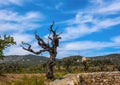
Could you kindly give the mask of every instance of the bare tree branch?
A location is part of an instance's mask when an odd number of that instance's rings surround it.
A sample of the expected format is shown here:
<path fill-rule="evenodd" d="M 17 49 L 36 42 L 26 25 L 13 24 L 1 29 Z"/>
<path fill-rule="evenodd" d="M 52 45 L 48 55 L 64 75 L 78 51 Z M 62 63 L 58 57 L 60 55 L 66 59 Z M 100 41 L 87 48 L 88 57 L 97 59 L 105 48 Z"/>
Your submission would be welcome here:
<path fill-rule="evenodd" d="M 49 35 L 48 38 L 52 41 L 53 40 Z"/>
<path fill-rule="evenodd" d="M 28 48 L 26 48 L 21 45 L 21 47 L 25 50 L 26 50 L 35 54 L 41 54 L 42 52 L 49 51 L 49 49 L 45 49 L 37 51 L 36 52 L 32 49 L 30 44 L 22 42 L 22 44 L 28 45 Z"/>
<path fill-rule="evenodd" d="M 50 48 L 48 43 L 47 45 L 46 42 L 44 42 L 42 38 L 40 38 L 36 33 L 35 35 L 36 40 L 37 38 L 38 44 L 38 45 L 42 47 L 44 49 L 49 49 Z"/>
<path fill-rule="evenodd" d="M 53 30 L 54 22 L 53 20 L 53 22 L 50 26 L 50 30 L 53 34 L 54 35 L 57 33 L 55 32 L 57 31 Z"/>
<path fill-rule="evenodd" d="M 58 36 L 63 33 L 61 32 L 56 36 Z"/>

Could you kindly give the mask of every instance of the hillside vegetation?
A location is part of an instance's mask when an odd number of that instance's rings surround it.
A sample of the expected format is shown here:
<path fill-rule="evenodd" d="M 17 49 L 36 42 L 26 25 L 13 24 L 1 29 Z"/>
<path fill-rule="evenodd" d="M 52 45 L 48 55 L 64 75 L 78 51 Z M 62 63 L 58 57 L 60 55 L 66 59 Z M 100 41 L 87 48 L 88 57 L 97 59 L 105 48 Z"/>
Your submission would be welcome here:
<path fill-rule="evenodd" d="M 120 54 L 111 54 L 109 55 L 93 57 L 86 57 L 87 61 L 83 62 L 82 59 L 84 57 L 77 55 L 79 56 L 71 56 L 60 59 L 57 59 L 55 68 L 54 69 L 55 72 L 63 72 L 70 73 L 87 72 L 92 72 L 109 71 L 116 71 L 120 70 Z M 35 73 L 33 72 L 38 73 L 45 73 L 45 69 L 46 63 L 48 59 L 48 58 L 43 56 L 27 55 L 17 56 L 19 55 L 9 55 L 11 56 L 6 56 L 4 60 L 0 60 L 0 69 L 1 69 L 0 71 L 6 73 Z"/>
<path fill-rule="evenodd" d="M 29 65 L 30 66 L 31 65 L 32 66 L 45 63 L 46 61 L 47 63 L 48 57 L 40 56 L 33 55 L 29 54 L 31 55 L 10 55 L 5 57 L 4 60 L 0 60 L 0 63 L 4 63 L 17 62 L 22 63 L 24 65 Z M 91 60 L 97 61 L 98 59 L 100 61 L 109 60 L 113 63 L 116 64 L 120 64 L 119 60 L 120 62 L 120 54 L 110 54 L 108 55 L 99 56 L 91 57 L 85 57 Z M 71 60 L 73 62 L 81 62 L 81 60 L 83 56 L 76 55 L 74 56 L 69 56 L 61 59 L 57 59 L 57 62 L 63 62 L 61 61 L 65 60 L 68 61 L 66 60 L 70 61 Z"/>

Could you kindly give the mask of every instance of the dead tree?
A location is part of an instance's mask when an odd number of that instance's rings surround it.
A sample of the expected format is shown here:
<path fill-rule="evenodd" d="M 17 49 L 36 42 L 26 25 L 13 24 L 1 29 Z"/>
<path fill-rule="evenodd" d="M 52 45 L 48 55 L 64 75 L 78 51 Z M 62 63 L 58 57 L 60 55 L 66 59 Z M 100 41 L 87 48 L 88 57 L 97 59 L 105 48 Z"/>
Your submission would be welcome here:
<path fill-rule="evenodd" d="M 47 79 L 53 79 L 54 77 L 53 72 L 53 68 L 55 65 L 55 60 L 57 53 L 57 48 L 59 45 L 59 40 L 62 38 L 58 36 L 62 33 L 57 34 L 56 30 L 57 32 L 57 27 L 55 30 L 53 29 L 54 23 L 54 21 L 50 26 L 49 30 L 50 32 L 51 33 L 52 33 L 52 36 L 50 36 L 51 34 L 49 34 L 48 39 L 49 40 L 51 41 L 51 44 L 45 42 L 40 36 L 35 33 L 35 37 L 38 43 L 38 45 L 43 49 L 41 49 L 38 51 L 37 52 L 32 49 L 30 44 L 22 42 L 22 44 L 24 44 L 28 46 L 27 48 L 22 46 L 23 49 L 38 55 L 39 54 L 41 54 L 43 52 L 47 52 L 45 51 L 49 52 L 50 56 L 49 60 L 47 61 L 46 68 L 46 75 Z"/>

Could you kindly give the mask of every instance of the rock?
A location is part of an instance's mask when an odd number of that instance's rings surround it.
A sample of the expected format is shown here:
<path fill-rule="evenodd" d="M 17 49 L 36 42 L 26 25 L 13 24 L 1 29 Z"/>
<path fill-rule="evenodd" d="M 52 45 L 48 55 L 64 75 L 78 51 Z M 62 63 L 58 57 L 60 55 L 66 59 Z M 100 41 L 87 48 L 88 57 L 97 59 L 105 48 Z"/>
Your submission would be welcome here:
<path fill-rule="evenodd" d="M 69 78 L 64 78 L 66 79 L 58 80 L 58 79 L 52 82 L 51 81 L 49 85 L 74 85 L 74 81 Z"/>

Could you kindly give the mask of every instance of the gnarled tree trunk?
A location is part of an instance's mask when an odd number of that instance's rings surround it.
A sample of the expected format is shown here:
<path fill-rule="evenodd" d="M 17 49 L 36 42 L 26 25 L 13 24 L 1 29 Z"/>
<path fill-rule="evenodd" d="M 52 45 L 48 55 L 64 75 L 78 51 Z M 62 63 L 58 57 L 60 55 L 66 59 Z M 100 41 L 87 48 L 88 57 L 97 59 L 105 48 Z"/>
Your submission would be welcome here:
<path fill-rule="evenodd" d="M 55 61 L 54 59 L 54 61 L 50 59 L 49 59 L 46 65 L 46 76 L 49 80 L 50 79 L 54 78 L 53 73 L 53 69 Z"/>
<path fill-rule="evenodd" d="M 39 54 L 43 52 L 47 52 L 45 51 L 49 52 L 50 56 L 50 57 L 46 65 L 46 77 L 49 79 L 53 79 L 54 78 L 53 73 L 53 68 L 55 65 L 55 60 L 57 53 L 57 48 L 59 45 L 59 39 L 60 39 L 62 38 L 58 36 L 62 33 L 57 34 L 56 31 L 58 29 L 54 30 L 53 31 L 54 21 L 52 25 L 50 25 L 50 29 L 49 29 L 51 33 L 52 31 L 52 38 L 49 34 L 48 38 L 51 42 L 51 45 L 48 44 L 50 43 L 47 43 L 36 34 L 35 35 L 36 40 L 37 38 L 38 44 L 38 45 L 43 49 L 36 52 L 32 49 L 31 50 L 31 45 L 27 43 L 22 42 L 22 44 L 28 45 L 28 48 L 26 48 L 22 46 L 23 49 L 33 53 L 35 54 Z"/>
<path fill-rule="evenodd" d="M 53 73 L 53 69 L 55 65 L 55 60 L 57 53 L 57 46 L 53 46 L 49 53 L 50 53 L 50 57 L 46 65 L 46 77 L 49 79 L 53 79 L 54 77 Z"/>

